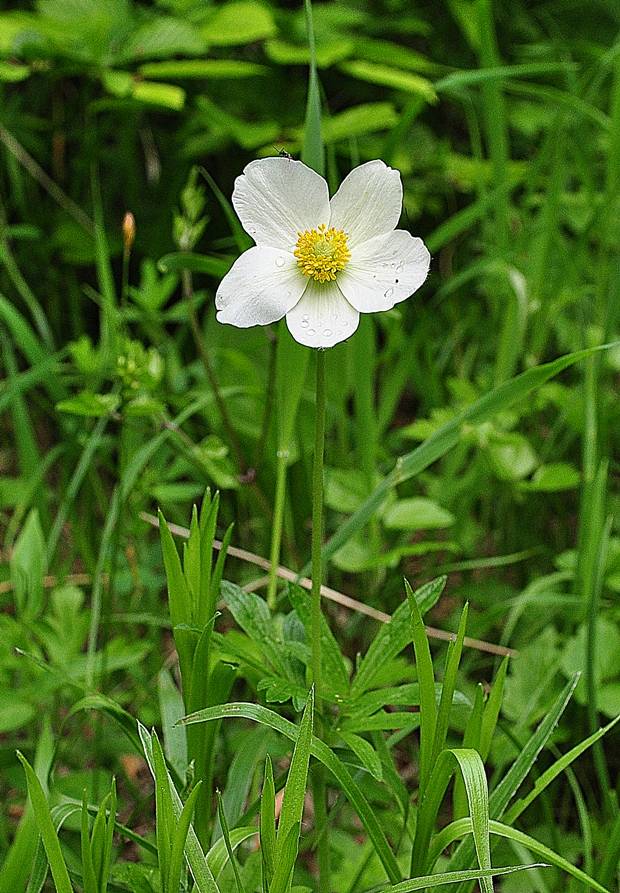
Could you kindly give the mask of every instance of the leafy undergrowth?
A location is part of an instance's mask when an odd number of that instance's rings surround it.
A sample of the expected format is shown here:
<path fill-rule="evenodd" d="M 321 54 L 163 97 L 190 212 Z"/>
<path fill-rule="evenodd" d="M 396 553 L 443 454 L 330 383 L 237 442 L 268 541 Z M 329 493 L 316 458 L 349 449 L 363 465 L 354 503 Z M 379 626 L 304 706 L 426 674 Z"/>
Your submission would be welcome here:
<path fill-rule="evenodd" d="M 613 4 L 508 4 L 453 0 L 441 6 L 400 2 L 316 5 L 310 50 L 303 9 L 245 0 L 206 5 L 198 0 L 23 0 L 0 12 L 0 595 L 0 893 L 49 890 L 267 893 L 443 889 L 521 892 L 617 889 L 620 848 L 617 715 L 620 711 L 620 535 L 617 518 L 619 465 L 620 20 Z M 216 324 L 212 302 L 217 284 L 250 243 L 227 199 L 246 162 L 282 150 L 324 169 L 332 190 L 357 163 L 380 157 L 403 173 L 403 227 L 424 238 L 433 256 L 430 278 L 414 298 L 385 313 L 364 316 L 355 338 L 326 352 L 325 541 L 320 683 L 316 688 L 309 590 L 315 358 L 291 339 L 284 324 L 239 331 Z"/>

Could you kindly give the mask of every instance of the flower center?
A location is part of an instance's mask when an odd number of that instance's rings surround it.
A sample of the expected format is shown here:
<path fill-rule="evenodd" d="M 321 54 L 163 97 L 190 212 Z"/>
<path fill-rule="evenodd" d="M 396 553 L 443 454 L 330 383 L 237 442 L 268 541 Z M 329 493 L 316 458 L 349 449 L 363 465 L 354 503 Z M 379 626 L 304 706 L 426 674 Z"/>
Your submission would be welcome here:
<path fill-rule="evenodd" d="M 350 258 L 350 253 L 347 246 L 347 237 L 344 231 L 333 228 L 327 229 L 326 224 L 321 224 L 318 228 L 299 233 L 294 255 L 301 270 L 306 276 L 311 277 L 320 282 L 335 280 L 337 272 L 344 269 Z"/>

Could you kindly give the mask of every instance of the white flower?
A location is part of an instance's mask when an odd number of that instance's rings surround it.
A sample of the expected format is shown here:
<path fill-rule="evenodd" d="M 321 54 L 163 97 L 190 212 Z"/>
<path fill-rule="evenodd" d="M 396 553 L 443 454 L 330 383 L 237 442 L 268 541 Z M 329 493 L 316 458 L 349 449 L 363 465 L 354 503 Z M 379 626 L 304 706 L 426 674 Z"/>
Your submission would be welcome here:
<path fill-rule="evenodd" d="M 328 348 L 352 335 L 358 326 L 360 314 L 387 310 L 408 297 L 422 285 L 429 271 L 430 255 L 422 240 L 396 228 L 402 210 L 402 185 L 399 173 L 377 159 L 358 166 L 345 179 L 330 201 L 327 182 L 304 163 L 283 157 L 271 157 L 250 162 L 235 183 L 232 202 L 243 226 L 257 244 L 240 256 L 221 283 L 216 294 L 217 320 L 240 327 L 271 324 L 285 316 L 290 333 L 299 343 L 316 348 Z"/>

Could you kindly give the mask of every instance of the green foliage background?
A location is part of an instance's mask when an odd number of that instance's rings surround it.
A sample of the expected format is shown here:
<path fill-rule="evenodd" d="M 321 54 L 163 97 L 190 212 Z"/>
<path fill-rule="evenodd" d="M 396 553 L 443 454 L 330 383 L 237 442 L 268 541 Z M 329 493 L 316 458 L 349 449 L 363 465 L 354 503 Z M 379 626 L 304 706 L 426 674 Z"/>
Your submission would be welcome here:
<path fill-rule="evenodd" d="M 302 150 L 309 60 L 304 12 L 294 4 L 189 0 L 41 0 L 5 4 L 0 15 L 0 521 L 4 539 L 0 569 L 0 757 L 4 772 L 0 843 L 7 853 L 26 789 L 14 749 L 34 750 L 43 714 L 62 741 L 58 758 L 68 771 L 56 781 L 59 794 L 100 802 L 124 752 L 111 726 L 100 720 L 93 741 L 86 722 L 66 715 L 79 696 L 98 688 L 148 725 L 159 724 L 163 702 L 153 685 L 172 648 L 163 596 L 164 572 L 156 535 L 139 515 L 160 506 L 169 521 L 185 524 L 207 485 L 221 492 L 218 531 L 235 524 L 231 542 L 266 557 L 272 544 L 272 508 L 283 436 L 289 449 L 281 563 L 298 571 L 309 559 L 313 383 L 283 328 L 241 331 L 215 324 L 213 298 L 218 281 L 248 242 L 227 205 L 235 178 L 252 157 Z M 499 774 L 577 670 L 583 673 L 554 743 L 566 751 L 620 710 L 619 349 L 598 351 L 484 415 L 475 402 L 517 375 L 563 355 L 619 339 L 620 245 L 620 10 L 614 2 L 447 0 L 441 3 L 316 3 L 314 14 L 328 180 L 332 188 L 357 163 L 379 156 L 402 172 L 405 191 L 403 225 L 426 240 L 434 260 L 424 289 L 392 312 L 365 319 L 356 338 L 327 354 L 328 432 L 325 484 L 331 585 L 388 614 L 403 602 L 402 576 L 420 583 L 447 572 L 447 591 L 430 616 L 434 625 L 456 630 L 461 606 L 469 600 L 468 634 L 519 649 L 508 671 L 494 766 Z M 547 799 L 525 827 L 613 887 L 620 839 L 617 804 L 618 738 L 614 730 L 555 799 Z M 331 613 L 347 666 L 368 646 L 377 626 L 359 613 Z M 493 675 L 495 657 L 465 649 L 462 686 L 469 696 Z M 559 873 L 506 878 L 501 890 L 566 889 Z M 456 419 L 454 440 L 426 463 L 405 457 Z M 142 786 L 126 771 L 124 781 L 130 819 L 146 821 Z M 242 734 L 227 729 L 215 776 L 222 780 Z M 244 584 L 258 576 L 253 566 L 228 559 L 227 576 Z M 128 210 L 136 220 L 136 244 L 124 254 L 122 220 Z M 235 683 L 263 700 L 258 676 Z M 298 414 L 288 387 L 291 367 L 298 372 Z M 347 850 L 342 828 L 335 849 Z"/>

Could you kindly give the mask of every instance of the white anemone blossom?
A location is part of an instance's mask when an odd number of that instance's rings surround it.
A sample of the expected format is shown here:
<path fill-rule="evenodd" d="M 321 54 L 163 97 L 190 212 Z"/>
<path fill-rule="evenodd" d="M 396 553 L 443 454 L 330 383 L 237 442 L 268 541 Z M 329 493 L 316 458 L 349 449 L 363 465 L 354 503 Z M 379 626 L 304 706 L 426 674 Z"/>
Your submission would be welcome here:
<path fill-rule="evenodd" d="M 236 180 L 232 200 L 243 227 L 257 244 L 239 257 L 221 283 L 216 294 L 217 320 L 240 327 L 271 324 L 285 316 L 290 333 L 299 343 L 315 348 L 328 348 L 351 336 L 358 327 L 360 314 L 388 310 L 411 295 L 423 284 L 429 270 L 430 255 L 422 240 L 396 227 L 402 210 L 403 191 L 400 174 L 378 159 L 359 165 L 345 179 L 331 200 L 325 179 L 303 163 L 283 156 L 253 160 Z"/>

